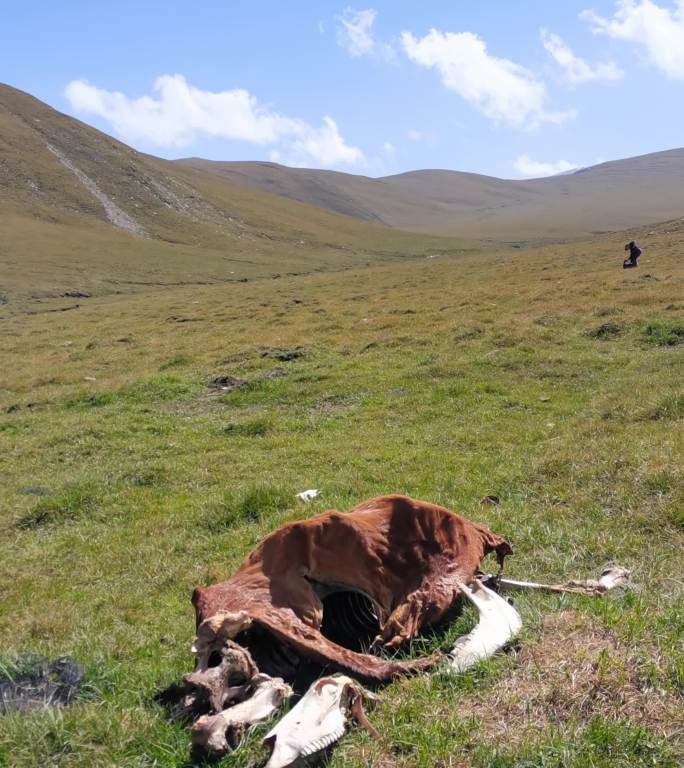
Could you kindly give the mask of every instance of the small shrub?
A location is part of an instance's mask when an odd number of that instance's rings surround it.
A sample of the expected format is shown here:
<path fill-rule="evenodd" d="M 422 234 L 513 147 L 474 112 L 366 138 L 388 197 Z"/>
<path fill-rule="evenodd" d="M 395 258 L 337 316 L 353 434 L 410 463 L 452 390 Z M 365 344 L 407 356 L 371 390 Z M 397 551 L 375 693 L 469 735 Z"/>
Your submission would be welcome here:
<path fill-rule="evenodd" d="M 214 529 L 218 528 L 229 529 L 240 524 L 257 521 L 265 516 L 285 510 L 292 505 L 293 494 L 278 487 L 261 485 L 252 487 L 238 493 L 226 492 L 217 510 L 208 517 L 206 522 L 210 528 Z"/>
<path fill-rule="evenodd" d="M 645 326 L 642 332 L 644 337 L 648 342 L 661 347 L 665 346 L 670 347 L 679 345 L 684 343 L 684 324 L 676 321 L 653 321 Z"/>
<path fill-rule="evenodd" d="M 101 494 L 96 484 L 91 481 L 71 483 L 63 487 L 61 491 L 54 496 L 41 499 L 32 509 L 18 520 L 17 527 L 24 529 L 33 529 L 52 524 L 56 524 L 81 519 L 90 515 L 96 508 L 101 498 Z"/>

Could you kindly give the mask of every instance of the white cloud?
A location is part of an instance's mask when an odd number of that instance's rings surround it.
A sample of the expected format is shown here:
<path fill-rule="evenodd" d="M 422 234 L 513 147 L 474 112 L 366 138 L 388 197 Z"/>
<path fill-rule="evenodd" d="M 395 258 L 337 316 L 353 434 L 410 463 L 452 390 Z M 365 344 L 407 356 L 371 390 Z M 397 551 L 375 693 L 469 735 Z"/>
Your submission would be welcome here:
<path fill-rule="evenodd" d="M 615 81 L 621 79 L 625 73 L 613 62 L 598 63 L 593 66 L 580 57 L 576 56 L 570 48 L 561 37 L 543 28 L 540 32 L 543 45 L 547 52 L 561 69 L 564 77 L 568 82 L 574 85 L 594 81 Z"/>
<path fill-rule="evenodd" d="M 371 54 L 375 46 L 372 29 L 377 13 L 373 8 L 359 11 L 347 7 L 342 15 L 337 17 L 339 24 L 337 30 L 337 37 L 338 45 L 346 50 L 350 56 L 355 57 Z"/>
<path fill-rule="evenodd" d="M 300 137 L 291 142 L 287 150 L 288 154 L 287 159 L 288 164 L 298 166 L 310 165 L 312 161 L 324 167 L 331 167 L 341 165 L 360 166 L 366 161 L 360 149 L 347 145 L 340 134 L 336 123 L 330 116 L 324 116 L 322 128 L 314 129 L 309 127 L 301 133 Z"/>
<path fill-rule="evenodd" d="M 153 88 L 155 95 L 131 98 L 122 93 L 103 90 L 84 81 L 71 81 L 64 91 L 73 109 L 79 112 L 97 115 L 110 123 L 119 137 L 132 143 L 142 141 L 161 147 L 182 147 L 190 145 L 200 136 L 206 136 L 243 141 L 258 145 L 278 145 L 277 151 L 289 152 L 302 164 L 312 163 L 327 166 L 364 164 L 364 156 L 361 150 L 345 143 L 333 118 L 325 116 L 320 127 L 316 128 L 302 120 L 282 115 L 259 103 L 246 89 L 236 89 L 219 92 L 204 91 L 189 84 L 182 75 L 163 75 L 156 79 Z"/>
<path fill-rule="evenodd" d="M 545 107 L 547 95 L 545 85 L 528 70 L 509 60 L 495 57 L 489 54 L 485 42 L 475 34 L 469 32 L 451 33 L 432 29 L 425 37 L 418 39 L 408 32 L 403 32 L 401 36 L 402 45 L 410 60 L 421 66 L 438 70 L 445 87 L 459 94 L 462 98 L 471 103 L 487 117 L 495 121 L 505 123 L 515 128 L 534 128 L 545 122 L 560 123 L 572 116 L 571 112 L 548 112 Z"/>
<path fill-rule="evenodd" d="M 390 141 L 385 141 L 382 146 L 382 151 L 386 158 L 390 160 L 394 160 L 396 155 L 396 147 Z"/>
<path fill-rule="evenodd" d="M 650 0 L 617 0 L 615 14 L 609 18 L 602 17 L 592 10 L 584 11 L 579 17 L 591 23 L 594 34 L 603 34 L 611 38 L 631 42 L 644 50 L 648 60 L 669 77 L 675 79 L 684 79 L 684 0 L 676 0 L 672 8 L 663 7 Z"/>
<path fill-rule="evenodd" d="M 407 136 L 411 141 L 420 142 L 425 139 L 425 135 L 422 131 L 411 129 L 407 132 Z"/>
<path fill-rule="evenodd" d="M 514 161 L 513 166 L 522 176 L 539 178 L 540 177 L 556 175 L 577 169 L 579 166 L 564 160 L 553 162 L 543 162 L 535 161 L 526 154 L 523 154 Z"/>

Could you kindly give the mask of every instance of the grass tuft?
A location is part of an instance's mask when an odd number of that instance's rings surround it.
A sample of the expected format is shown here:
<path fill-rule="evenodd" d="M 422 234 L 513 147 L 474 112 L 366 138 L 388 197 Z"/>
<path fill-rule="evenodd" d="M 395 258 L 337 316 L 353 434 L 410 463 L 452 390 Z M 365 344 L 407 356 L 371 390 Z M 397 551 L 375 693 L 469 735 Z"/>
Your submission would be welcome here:
<path fill-rule="evenodd" d="M 55 496 L 43 498 L 27 513 L 17 520 L 17 527 L 24 529 L 35 529 L 50 525 L 79 520 L 89 516 L 95 511 L 102 496 L 101 488 L 92 481 L 81 481 L 71 483 L 62 488 Z"/>
<path fill-rule="evenodd" d="M 224 426 L 223 433 L 230 436 L 249 437 L 263 437 L 273 430 L 273 424 L 271 419 L 267 417 L 259 417 L 243 422 L 230 423 Z"/>
<path fill-rule="evenodd" d="M 159 367 L 159 372 L 174 368 L 184 367 L 192 363 L 192 358 L 184 354 L 177 354 L 161 363 Z"/>
<path fill-rule="evenodd" d="M 221 502 L 205 519 L 207 526 L 214 530 L 231 529 L 241 524 L 256 522 L 285 511 L 293 506 L 294 497 L 292 493 L 278 486 L 257 485 L 238 492 L 229 491 L 225 493 Z"/>

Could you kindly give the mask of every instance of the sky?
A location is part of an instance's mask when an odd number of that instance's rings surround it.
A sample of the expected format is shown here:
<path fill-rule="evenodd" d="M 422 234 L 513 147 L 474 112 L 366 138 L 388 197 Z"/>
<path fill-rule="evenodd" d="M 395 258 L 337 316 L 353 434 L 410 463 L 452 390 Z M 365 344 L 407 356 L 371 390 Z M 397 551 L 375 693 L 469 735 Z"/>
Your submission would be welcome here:
<path fill-rule="evenodd" d="M 196 156 L 217 160 L 263 160 L 377 176 L 424 168 L 446 168 L 515 179 L 551 175 L 613 159 L 684 146 L 684 0 L 370 0 L 349 4 L 327 0 L 200 0 L 35 1 L 0 0 L 0 81 L 25 90 L 54 107 L 116 137 L 139 150 L 169 158 Z"/>

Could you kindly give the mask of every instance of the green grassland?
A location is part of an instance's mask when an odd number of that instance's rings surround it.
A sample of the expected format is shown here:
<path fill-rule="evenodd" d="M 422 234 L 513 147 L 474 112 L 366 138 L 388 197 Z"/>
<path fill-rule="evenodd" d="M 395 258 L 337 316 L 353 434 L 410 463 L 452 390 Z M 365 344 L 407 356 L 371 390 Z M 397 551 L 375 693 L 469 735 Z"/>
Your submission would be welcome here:
<path fill-rule="evenodd" d="M 72 708 L 0 717 L 0 766 L 189 766 L 188 728 L 167 721 L 153 694 L 190 670 L 194 618 L 189 598 L 193 587 L 227 577 L 260 537 L 281 523 L 329 508 L 345 509 L 374 494 L 400 492 L 445 505 L 507 536 L 516 551 L 506 567 L 512 577 L 554 581 L 595 575 L 607 561 L 633 568 L 634 588 L 602 599 L 528 594 L 515 598 L 526 627 L 515 647 L 466 675 L 417 676 L 387 686 L 369 716 L 382 736 L 379 743 L 353 728 L 328 759 L 335 766 L 582 768 L 680 765 L 683 757 L 684 623 L 682 560 L 684 537 L 684 276 L 681 221 L 640 232 L 645 252 L 639 270 L 621 270 L 623 235 L 566 245 L 442 255 L 328 272 L 209 285 L 145 286 L 82 300 L 72 312 L 45 312 L 55 304 L 28 299 L 0 307 L 0 537 L 0 648 L 5 662 L 23 651 L 78 657 L 86 667 L 86 690 Z M 474 623 L 468 608 L 452 628 L 413 643 L 410 655 L 443 646 Z M 262 726 L 224 766 L 258 765 Z M 223 373 L 245 382 L 231 391 L 218 392 L 207 383 Z M 321 487 L 322 497 L 306 507 L 293 494 L 309 487 Z M 501 497 L 498 507 L 479 503 L 487 493 Z"/>

